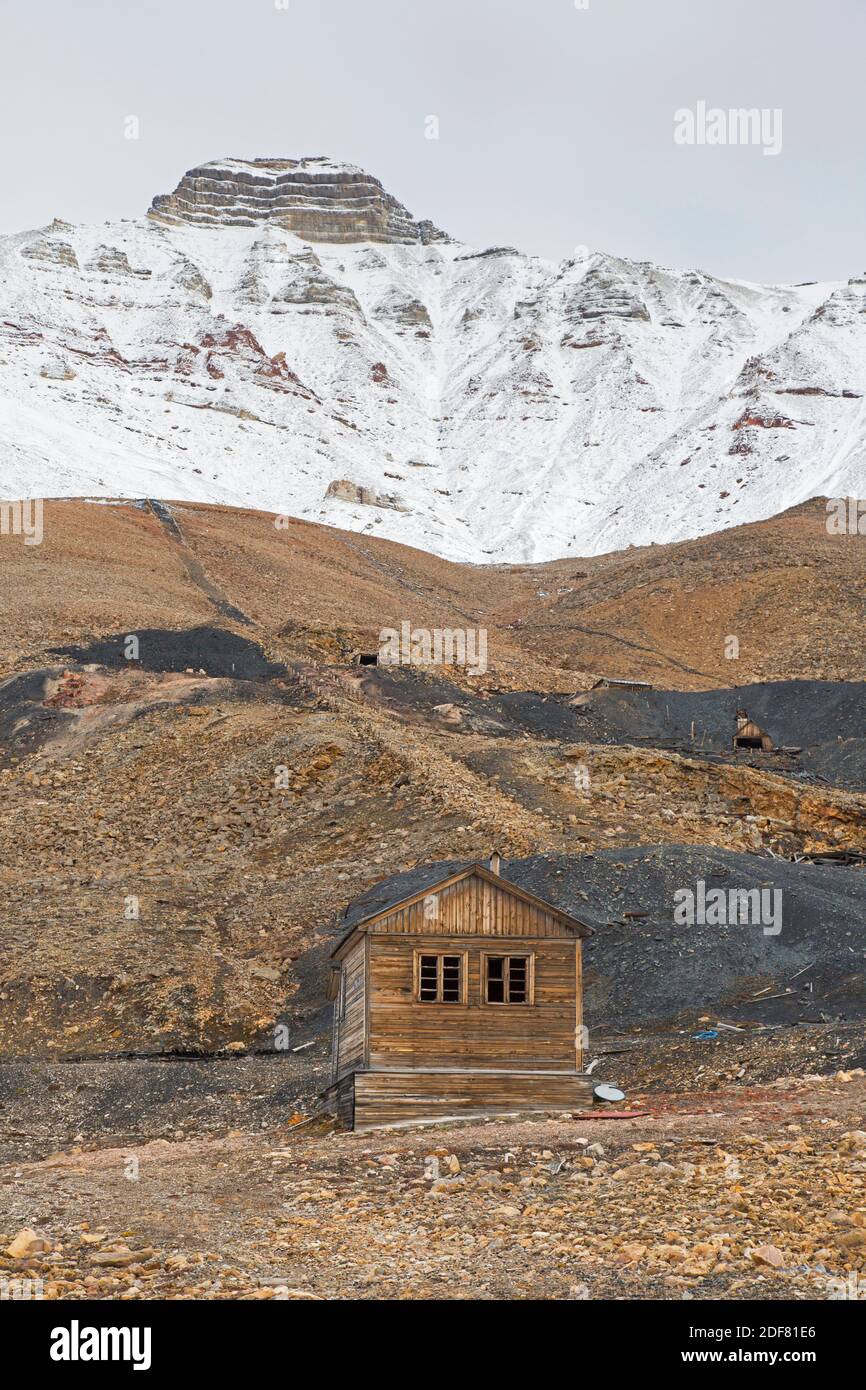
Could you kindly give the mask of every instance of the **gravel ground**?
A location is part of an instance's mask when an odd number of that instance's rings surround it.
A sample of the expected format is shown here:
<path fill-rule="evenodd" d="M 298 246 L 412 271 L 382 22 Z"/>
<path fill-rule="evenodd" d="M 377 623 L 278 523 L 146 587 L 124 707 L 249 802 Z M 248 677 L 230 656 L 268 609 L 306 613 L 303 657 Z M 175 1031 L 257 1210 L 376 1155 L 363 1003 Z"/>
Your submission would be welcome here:
<path fill-rule="evenodd" d="M 785 1077 L 769 1087 L 633 1099 L 634 1119 L 558 1116 L 356 1134 L 311 1133 L 308 1125 L 210 1138 L 155 1140 L 134 1146 L 89 1149 L 85 1143 L 38 1161 L 0 1167 L 0 1273 L 0 1279 L 40 1278 L 45 1298 L 317 1299 L 829 1299 L 866 1293 L 866 1084 L 862 1072 L 830 1080 Z"/>

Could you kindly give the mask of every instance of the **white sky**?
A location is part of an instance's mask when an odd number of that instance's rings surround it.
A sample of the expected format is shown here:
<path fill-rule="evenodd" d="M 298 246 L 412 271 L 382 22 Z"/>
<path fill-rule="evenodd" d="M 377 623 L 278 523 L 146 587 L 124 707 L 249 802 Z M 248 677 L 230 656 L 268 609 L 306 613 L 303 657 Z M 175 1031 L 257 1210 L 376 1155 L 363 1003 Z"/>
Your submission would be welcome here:
<path fill-rule="evenodd" d="M 733 277 L 770 281 L 847 278 L 866 269 L 866 181 L 864 177 L 866 0 L 591 0 L 584 11 L 571 0 L 286 0 L 203 0 L 0 0 L 0 30 L 4 51 L 0 106 L 0 231 L 15 231 L 51 220 L 89 221 L 140 216 L 155 193 L 172 191 L 184 170 L 212 158 L 325 154 L 364 166 L 413 212 L 477 247 L 503 243 L 559 260 L 577 244 L 679 267 L 697 266 Z M 674 111 L 702 100 L 713 106 L 782 108 L 784 148 L 776 158 L 753 146 L 685 147 L 673 143 Z M 141 139 L 124 139 L 124 117 L 140 118 Z M 440 139 L 425 139 L 425 117 L 439 118 Z"/>

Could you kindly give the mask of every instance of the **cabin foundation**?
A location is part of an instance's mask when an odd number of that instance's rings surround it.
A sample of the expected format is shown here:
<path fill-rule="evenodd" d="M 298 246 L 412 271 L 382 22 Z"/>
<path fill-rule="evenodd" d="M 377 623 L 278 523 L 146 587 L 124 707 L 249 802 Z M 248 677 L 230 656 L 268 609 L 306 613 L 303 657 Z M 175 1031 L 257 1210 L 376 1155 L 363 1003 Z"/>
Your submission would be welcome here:
<path fill-rule="evenodd" d="M 342 1126 L 360 1131 L 425 1122 L 492 1117 L 496 1115 L 585 1109 L 593 1105 L 592 1078 L 583 1074 L 549 1071 L 464 1070 L 436 1068 L 420 1068 L 397 1070 L 355 1071 L 326 1092 L 327 1109 L 336 1116 Z"/>

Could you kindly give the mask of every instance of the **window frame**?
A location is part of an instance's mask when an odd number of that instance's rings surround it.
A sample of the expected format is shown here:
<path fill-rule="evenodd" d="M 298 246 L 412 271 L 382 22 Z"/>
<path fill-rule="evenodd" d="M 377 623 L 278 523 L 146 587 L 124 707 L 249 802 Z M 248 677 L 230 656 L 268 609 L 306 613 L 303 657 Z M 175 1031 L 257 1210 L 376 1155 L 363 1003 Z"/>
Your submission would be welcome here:
<path fill-rule="evenodd" d="M 415 948 L 413 959 L 413 1002 L 427 1006 L 451 1008 L 467 1005 L 468 974 L 468 950 L 444 950 L 440 948 L 430 949 Z M 443 969 L 441 962 L 447 957 L 457 957 L 459 964 L 459 999 L 452 1001 L 447 1001 L 441 998 L 430 1000 L 421 998 L 421 957 L 434 957 L 441 963 L 437 965 L 437 993 L 441 993 Z"/>
<path fill-rule="evenodd" d="M 536 953 L 531 951 L 492 949 L 483 949 L 481 953 L 480 1002 L 482 1007 L 503 1008 L 523 1008 L 535 1006 L 535 965 Z M 510 982 L 510 960 L 520 959 L 527 961 L 526 978 L 526 999 L 522 1001 L 515 1001 L 505 998 L 501 1001 L 489 1000 L 488 995 L 489 963 L 490 958 L 502 959 L 507 963 L 503 973 L 504 985 L 504 993 L 508 993 Z"/>

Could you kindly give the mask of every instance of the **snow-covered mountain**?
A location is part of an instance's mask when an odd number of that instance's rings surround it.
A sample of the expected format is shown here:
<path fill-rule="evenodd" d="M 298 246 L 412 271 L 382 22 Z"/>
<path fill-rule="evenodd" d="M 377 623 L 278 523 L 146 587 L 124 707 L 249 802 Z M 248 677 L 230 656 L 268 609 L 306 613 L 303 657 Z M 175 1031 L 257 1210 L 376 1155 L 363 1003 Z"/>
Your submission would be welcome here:
<path fill-rule="evenodd" d="M 94 226 L 60 223 L 0 239 L 0 491 L 5 498 L 71 495 L 195 499 L 265 509 L 396 539 L 457 560 L 540 560 L 684 538 L 770 515 L 813 495 L 866 496 L 866 277 L 835 284 L 761 286 L 595 253 L 554 264 L 509 248 L 470 249 L 413 217 L 364 171 L 323 159 L 217 161 L 192 171 L 142 219 Z"/>

